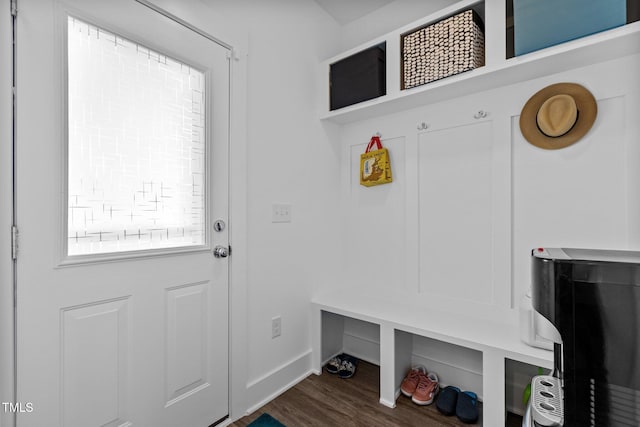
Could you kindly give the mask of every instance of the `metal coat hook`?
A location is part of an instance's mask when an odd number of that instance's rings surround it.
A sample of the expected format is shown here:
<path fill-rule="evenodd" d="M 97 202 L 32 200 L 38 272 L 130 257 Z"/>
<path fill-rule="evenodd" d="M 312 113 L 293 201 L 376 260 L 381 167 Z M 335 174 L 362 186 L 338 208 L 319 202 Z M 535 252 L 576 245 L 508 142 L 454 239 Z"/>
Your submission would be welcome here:
<path fill-rule="evenodd" d="M 428 127 L 428 125 L 424 122 L 417 124 L 417 130 L 421 131 L 422 130 L 426 130 Z"/>
<path fill-rule="evenodd" d="M 380 132 L 376 132 L 375 135 L 376 136 L 379 138 L 383 137 L 382 136 Z"/>
<path fill-rule="evenodd" d="M 480 119 L 485 118 L 488 116 L 488 112 L 487 112 L 483 110 L 479 110 L 475 115 L 474 113 L 474 118 L 476 119 Z"/>

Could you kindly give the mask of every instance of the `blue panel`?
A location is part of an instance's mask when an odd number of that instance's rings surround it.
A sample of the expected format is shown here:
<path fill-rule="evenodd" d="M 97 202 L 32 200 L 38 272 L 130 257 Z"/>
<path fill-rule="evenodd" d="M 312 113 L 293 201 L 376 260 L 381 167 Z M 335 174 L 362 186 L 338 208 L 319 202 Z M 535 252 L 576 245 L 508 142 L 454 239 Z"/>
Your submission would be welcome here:
<path fill-rule="evenodd" d="M 626 0 L 514 0 L 514 30 L 515 56 L 520 55 L 619 26 L 626 24 Z"/>

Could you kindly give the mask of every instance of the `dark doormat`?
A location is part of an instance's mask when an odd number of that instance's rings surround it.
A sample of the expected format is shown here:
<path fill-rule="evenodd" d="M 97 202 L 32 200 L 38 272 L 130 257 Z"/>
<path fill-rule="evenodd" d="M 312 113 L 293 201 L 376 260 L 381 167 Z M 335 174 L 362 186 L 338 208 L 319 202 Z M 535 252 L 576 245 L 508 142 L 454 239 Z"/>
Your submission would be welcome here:
<path fill-rule="evenodd" d="M 274 418 L 267 413 L 263 413 L 262 415 L 248 425 L 247 427 L 285 427 L 284 425 Z"/>

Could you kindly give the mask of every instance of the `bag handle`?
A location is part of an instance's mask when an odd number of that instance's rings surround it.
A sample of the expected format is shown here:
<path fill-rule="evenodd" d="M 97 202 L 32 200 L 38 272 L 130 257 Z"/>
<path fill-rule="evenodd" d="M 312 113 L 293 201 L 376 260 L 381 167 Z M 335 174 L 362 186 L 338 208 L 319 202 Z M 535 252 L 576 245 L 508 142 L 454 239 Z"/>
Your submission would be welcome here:
<path fill-rule="evenodd" d="M 373 135 L 366 149 L 365 153 L 368 153 L 372 149 L 374 144 L 378 147 L 375 149 L 379 150 L 383 148 L 380 139 L 380 137 L 376 135 Z"/>

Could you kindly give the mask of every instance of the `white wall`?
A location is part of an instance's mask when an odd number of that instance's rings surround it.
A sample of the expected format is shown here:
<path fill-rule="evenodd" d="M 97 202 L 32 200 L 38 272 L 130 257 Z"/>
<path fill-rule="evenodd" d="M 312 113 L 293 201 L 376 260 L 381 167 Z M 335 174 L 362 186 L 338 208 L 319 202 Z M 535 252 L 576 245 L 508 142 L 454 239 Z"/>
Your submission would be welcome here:
<path fill-rule="evenodd" d="M 248 34 L 247 91 L 247 243 L 247 406 L 252 409 L 274 393 L 308 373 L 310 366 L 310 324 L 309 301 L 315 286 L 332 281 L 341 253 L 337 225 L 339 214 L 337 195 L 340 145 L 333 126 L 320 123 L 317 110 L 320 78 L 318 63 L 336 50 L 338 25 L 311 0 L 237 1 L 212 0 L 206 2 L 214 16 L 222 16 L 237 29 Z M 292 223 L 272 223 L 272 203 L 290 203 L 292 207 Z M 282 336 L 271 339 L 271 319 L 276 316 L 282 317 Z"/>
<path fill-rule="evenodd" d="M 341 33 L 341 51 L 347 50 L 401 27 L 418 19 L 422 18 L 442 9 L 459 0 L 395 0 L 395 1 L 362 17 L 343 26 Z"/>

